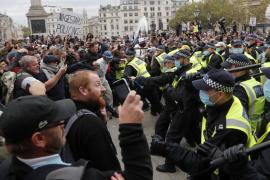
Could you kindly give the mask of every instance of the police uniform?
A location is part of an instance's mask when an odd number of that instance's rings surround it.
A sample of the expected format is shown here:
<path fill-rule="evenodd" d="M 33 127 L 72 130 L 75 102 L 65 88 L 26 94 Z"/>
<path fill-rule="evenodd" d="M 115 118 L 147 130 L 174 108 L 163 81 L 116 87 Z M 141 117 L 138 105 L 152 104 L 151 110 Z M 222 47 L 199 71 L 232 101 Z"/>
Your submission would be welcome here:
<path fill-rule="evenodd" d="M 164 56 L 167 54 L 164 52 L 165 50 L 165 46 L 161 45 L 156 48 L 160 51 L 163 51 L 163 52 L 156 57 L 155 57 L 151 63 L 151 70 L 149 72 L 151 75 L 151 77 L 158 76 L 162 74 L 163 72 L 164 74 Z"/>
<path fill-rule="evenodd" d="M 255 133 L 256 129 L 260 129 L 260 125 L 262 121 L 262 115 L 264 111 L 265 100 L 263 92 L 263 88 L 261 83 L 250 77 L 249 73 L 248 73 L 236 78 L 236 86 L 234 91 L 234 95 L 238 97 L 246 110 L 248 114 L 250 123 L 251 125 L 253 133 L 254 131 Z M 232 65 L 236 65 L 238 67 L 246 66 L 252 64 L 249 60 L 245 55 L 241 54 L 233 54 L 221 65 L 225 68 L 227 68 L 231 66 Z"/>
<path fill-rule="evenodd" d="M 139 77 L 149 78 L 150 76 L 149 72 L 148 72 L 146 67 L 146 63 L 140 59 L 135 57 L 135 52 L 131 50 L 130 49 L 127 53 L 128 56 L 133 56 L 133 59 L 129 62 L 127 64 L 124 71 L 124 77 L 128 77 L 126 78 L 133 76 L 138 78 Z M 148 99 L 151 104 L 151 113 L 154 115 L 156 115 L 156 113 L 160 113 L 162 109 L 162 104 L 160 103 L 159 96 L 157 89 L 154 87 L 144 86 L 144 88 L 142 89 L 137 89 L 137 92 L 141 95 L 143 99 L 146 98 Z"/>
<path fill-rule="evenodd" d="M 204 113 L 204 119 L 202 124 L 201 139 L 202 143 L 207 141 L 223 150 L 231 146 L 239 144 L 244 144 L 249 147 L 256 143 L 252 135 L 251 130 L 245 111 L 237 97 L 232 96 L 227 101 L 220 105 L 206 106 L 206 110 Z M 167 149 L 167 157 L 174 159 L 177 165 L 184 171 L 190 174 L 192 178 L 190 179 L 215 179 L 219 178 L 221 180 L 226 179 L 230 179 L 228 174 L 221 169 L 218 171 L 212 168 L 209 169 L 210 165 L 207 155 L 203 155 L 179 146 L 169 146 Z M 193 84 L 196 89 L 206 91 L 212 89 L 230 94 L 233 92 L 235 83 L 233 77 L 228 72 L 221 70 L 213 69 L 202 79 L 193 81 Z"/>
<path fill-rule="evenodd" d="M 202 64 L 202 66 L 205 70 L 205 72 L 209 72 L 208 71 L 214 68 L 215 69 L 220 69 L 221 67 L 221 65 L 220 65 L 223 61 L 223 57 L 221 55 L 214 51 L 215 52 L 213 52 L 209 54 L 204 56 Z M 215 45 L 211 43 L 208 43 L 205 48 L 211 48 L 215 49 Z"/>

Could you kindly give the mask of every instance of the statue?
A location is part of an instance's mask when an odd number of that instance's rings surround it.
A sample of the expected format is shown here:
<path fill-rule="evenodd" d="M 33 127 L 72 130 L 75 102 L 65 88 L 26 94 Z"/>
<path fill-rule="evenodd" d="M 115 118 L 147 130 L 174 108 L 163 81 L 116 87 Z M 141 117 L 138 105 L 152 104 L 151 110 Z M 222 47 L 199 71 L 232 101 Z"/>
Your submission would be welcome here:
<path fill-rule="evenodd" d="M 31 0 L 31 6 L 42 6 L 41 0 Z"/>

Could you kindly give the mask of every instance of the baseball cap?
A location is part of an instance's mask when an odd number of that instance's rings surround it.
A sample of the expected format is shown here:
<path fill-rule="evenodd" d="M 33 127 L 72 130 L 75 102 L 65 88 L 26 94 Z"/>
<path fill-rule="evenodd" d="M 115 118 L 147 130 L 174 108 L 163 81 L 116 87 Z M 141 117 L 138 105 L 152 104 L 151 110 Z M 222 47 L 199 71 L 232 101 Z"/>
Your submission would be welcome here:
<path fill-rule="evenodd" d="M 103 57 L 104 56 L 109 59 L 112 59 L 113 57 L 112 52 L 110 51 L 106 51 L 103 53 Z"/>
<path fill-rule="evenodd" d="M 268 66 L 267 68 L 265 67 L 263 68 L 261 68 L 261 70 L 265 76 L 269 79 L 270 79 L 270 69 Z"/>
<path fill-rule="evenodd" d="M 215 44 L 215 47 L 226 47 L 226 44 L 223 42 L 219 42 Z"/>
<path fill-rule="evenodd" d="M 250 65 L 252 64 L 248 58 L 243 54 L 233 54 L 231 55 L 230 56 L 230 57 L 226 59 L 222 64 L 221 62 L 221 66 L 224 68 L 228 68 L 232 65 L 236 65 L 237 67 L 241 67 Z"/>
<path fill-rule="evenodd" d="M 215 49 L 216 48 L 214 43 L 207 43 L 205 47 L 205 49 L 210 48 Z"/>
<path fill-rule="evenodd" d="M 3 113 L 0 118 L 0 129 L 7 143 L 15 143 L 20 142 L 26 139 L 31 137 L 33 133 L 40 131 L 49 127 L 53 124 L 56 124 L 70 117 L 76 113 L 76 107 L 72 100 L 68 99 L 65 99 L 57 101 L 53 101 L 48 98 L 44 96 L 24 96 L 12 101 L 4 108 Z"/>
<path fill-rule="evenodd" d="M 193 81 L 192 83 L 195 88 L 199 90 L 204 90 L 206 91 L 211 89 L 215 89 L 215 90 L 224 92 L 228 93 L 232 93 L 234 89 L 235 84 L 235 80 L 232 75 L 228 72 L 224 70 L 220 69 L 215 69 L 211 70 L 201 79 Z"/>
<path fill-rule="evenodd" d="M 43 60 L 44 63 L 47 64 L 54 62 L 58 62 L 59 63 L 60 62 L 59 58 L 55 57 L 57 56 L 52 55 L 48 55 L 44 57 Z"/>

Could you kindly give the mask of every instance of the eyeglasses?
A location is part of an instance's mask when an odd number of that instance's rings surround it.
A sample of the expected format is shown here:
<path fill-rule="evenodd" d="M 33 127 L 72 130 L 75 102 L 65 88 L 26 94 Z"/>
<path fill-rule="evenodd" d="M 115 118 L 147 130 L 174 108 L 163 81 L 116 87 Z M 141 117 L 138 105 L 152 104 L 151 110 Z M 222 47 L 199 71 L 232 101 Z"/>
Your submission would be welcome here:
<path fill-rule="evenodd" d="M 64 121 L 60 121 L 48 124 L 48 125 L 41 129 L 39 130 L 44 130 L 52 128 L 59 126 L 65 125 L 67 122 L 63 120 Z"/>

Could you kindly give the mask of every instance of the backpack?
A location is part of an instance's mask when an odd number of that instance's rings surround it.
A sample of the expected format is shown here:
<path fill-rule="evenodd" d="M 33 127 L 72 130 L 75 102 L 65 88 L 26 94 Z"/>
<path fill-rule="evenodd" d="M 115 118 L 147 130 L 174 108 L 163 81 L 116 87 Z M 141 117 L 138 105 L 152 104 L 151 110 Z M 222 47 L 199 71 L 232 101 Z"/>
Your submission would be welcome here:
<path fill-rule="evenodd" d="M 76 121 L 78 119 L 82 116 L 85 115 L 92 115 L 97 116 L 96 114 L 89 110 L 85 109 L 81 109 L 74 115 L 69 119 L 64 131 L 64 134 L 66 138 L 72 126 Z M 76 161 L 72 152 L 68 141 L 67 140 L 64 146 L 61 150 L 60 155 L 63 161 L 68 163 L 72 163 L 76 162 Z"/>
<path fill-rule="evenodd" d="M 3 73 L 3 74 L 1 78 L 2 97 L 4 99 L 2 99 L 4 104 L 6 104 L 12 100 L 13 99 L 13 95 L 14 85 L 16 78 L 16 73 L 11 71 L 10 71 Z"/>

